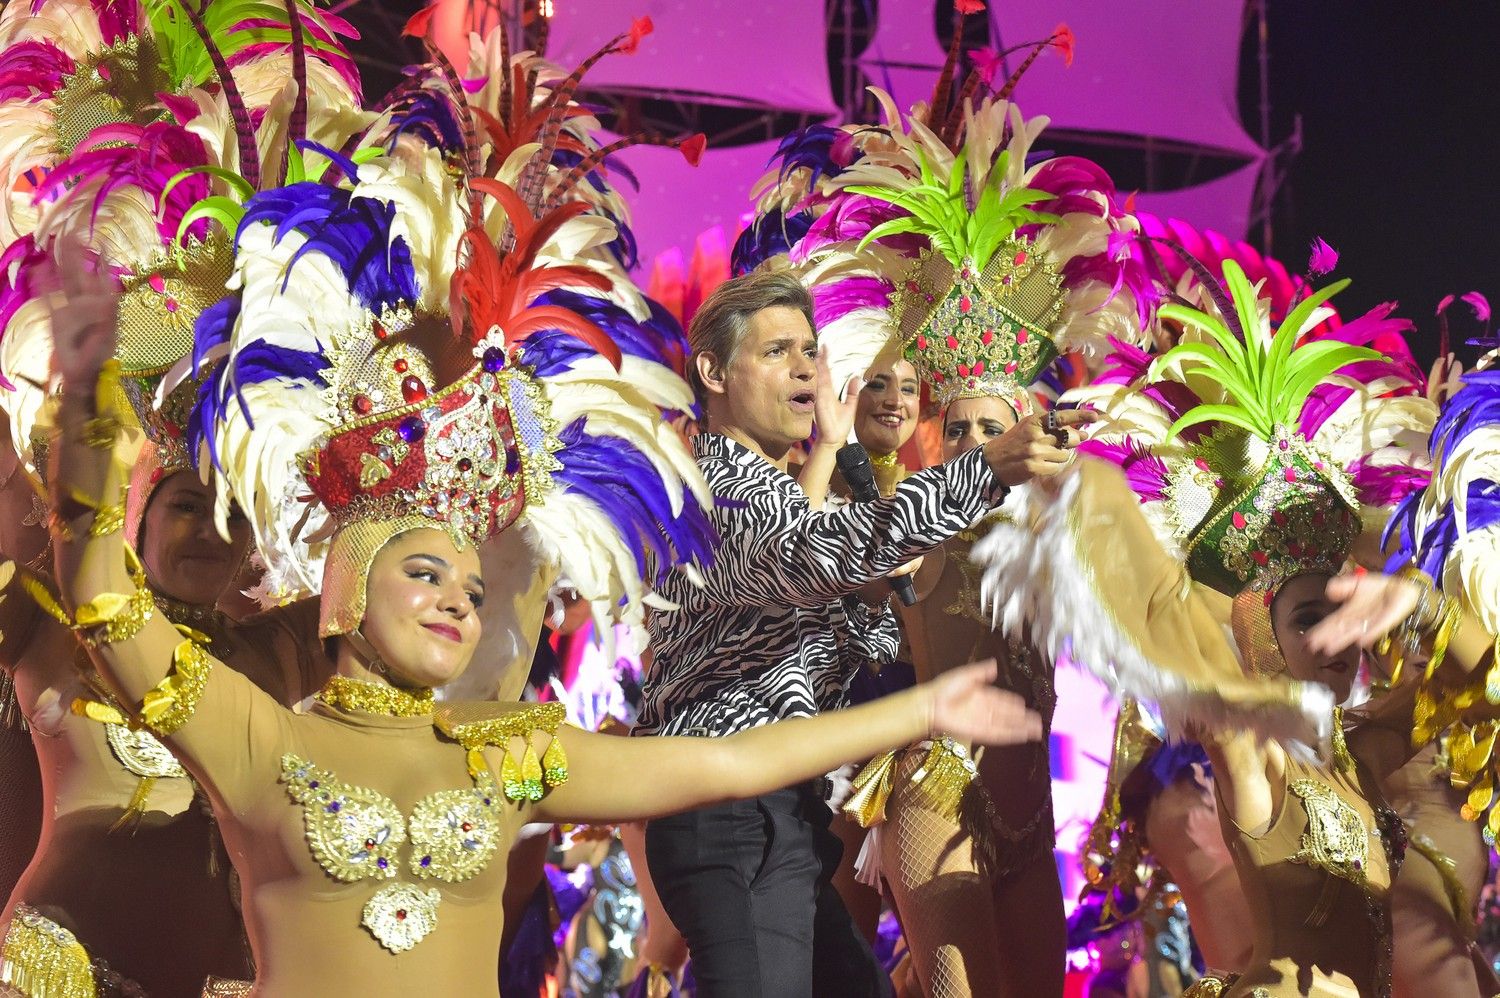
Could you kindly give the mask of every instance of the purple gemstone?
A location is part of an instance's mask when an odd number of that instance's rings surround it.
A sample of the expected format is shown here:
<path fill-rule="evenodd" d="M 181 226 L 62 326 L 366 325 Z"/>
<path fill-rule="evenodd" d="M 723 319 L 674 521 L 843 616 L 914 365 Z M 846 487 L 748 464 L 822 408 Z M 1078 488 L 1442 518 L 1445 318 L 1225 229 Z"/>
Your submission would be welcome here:
<path fill-rule="evenodd" d="M 410 445 L 420 441 L 425 437 L 426 429 L 425 423 L 421 417 L 415 414 L 411 414 L 402 419 L 398 425 L 397 430 L 402 439 Z"/>
<path fill-rule="evenodd" d="M 424 869 L 429 866 L 431 862 L 431 855 L 422 857 L 420 864 Z"/>
<path fill-rule="evenodd" d="M 318 780 L 314 780 L 309 782 L 308 786 L 312 789 L 318 788 L 320 784 Z"/>
<path fill-rule="evenodd" d="M 482 800 L 485 806 L 489 806 L 491 803 L 491 798 L 486 797 Z"/>
<path fill-rule="evenodd" d="M 506 453 L 506 473 L 509 475 L 515 475 L 520 469 L 520 458 L 518 450 L 514 447 L 508 447 Z"/>
<path fill-rule="evenodd" d="M 341 801 L 336 800 L 327 805 L 326 810 L 331 813 L 338 813 L 341 809 Z"/>
<path fill-rule="evenodd" d="M 505 356 L 503 350 L 493 346 L 486 349 L 482 355 L 481 362 L 483 370 L 492 374 L 500 372 L 505 367 Z"/>
<path fill-rule="evenodd" d="M 388 864 L 388 859 L 382 857 L 377 860 L 377 866 L 381 869 L 387 868 Z"/>

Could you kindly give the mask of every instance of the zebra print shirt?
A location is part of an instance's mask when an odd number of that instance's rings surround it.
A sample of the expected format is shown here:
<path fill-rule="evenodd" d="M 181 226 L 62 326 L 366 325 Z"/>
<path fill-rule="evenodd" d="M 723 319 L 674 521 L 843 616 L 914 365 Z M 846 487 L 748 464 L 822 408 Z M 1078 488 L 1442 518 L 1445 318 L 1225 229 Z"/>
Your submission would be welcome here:
<path fill-rule="evenodd" d="M 811 715 L 843 705 L 845 682 L 862 659 L 891 660 L 900 639 L 890 602 L 871 608 L 851 592 L 932 548 L 975 521 L 1003 495 L 980 450 L 907 478 L 891 498 L 816 512 L 794 480 L 739 443 L 717 434 L 703 433 L 694 438 L 694 454 L 716 500 L 712 517 L 722 540 L 700 588 L 679 571 L 671 574 L 658 591 L 680 609 L 653 612 L 648 623 L 653 659 L 644 687 L 636 734 L 721 736 L 786 718 Z"/>

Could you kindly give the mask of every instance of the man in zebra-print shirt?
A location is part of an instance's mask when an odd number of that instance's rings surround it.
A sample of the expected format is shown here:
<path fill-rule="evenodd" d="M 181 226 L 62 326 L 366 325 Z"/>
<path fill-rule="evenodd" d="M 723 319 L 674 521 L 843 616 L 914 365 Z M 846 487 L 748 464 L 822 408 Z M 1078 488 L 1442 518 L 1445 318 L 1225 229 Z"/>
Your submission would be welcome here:
<path fill-rule="evenodd" d="M 838 413 L 832 399 L 815 399 L 816 349 L 810 297 L 794 277 L 760 272 L 725 283 L 703 304 L 691 323 L 692 364 L 690 374 L 707 426 L 693 441 L 697 461 L 716 499 L 713 517 L 722 541 L 699 586 L 677 571 L 659 589 L 678 609 L 653 613 L 649 626 L 652 656 L 636 734 L 718 736 L 843 705 L 843 686 L 860 660 L 889 661 L 897 652 L 898 634 L 886 576 L 971 524 L 1002 498 L 1007 487 L 1065 468 L 1077 431 L 1055 440 L 1031 417 L 971 454 L 908 478 L 890 499 L 816 512 L 787 470 L 790 453 L 811 434 L 815 413 Z M 647 861 L 663 904 L 689 945 L 700 996 L 889 995 L 889 984 L 828 882 L 842 853 L 819 788 L 803 784 L 754 800 L 709 807 L 647 824 Z M 1087 421 L 1089 414 L 1068 413 L 1065 424 Z M 837 447 L 842 441 L 825 434 L 818 445 Z"/>

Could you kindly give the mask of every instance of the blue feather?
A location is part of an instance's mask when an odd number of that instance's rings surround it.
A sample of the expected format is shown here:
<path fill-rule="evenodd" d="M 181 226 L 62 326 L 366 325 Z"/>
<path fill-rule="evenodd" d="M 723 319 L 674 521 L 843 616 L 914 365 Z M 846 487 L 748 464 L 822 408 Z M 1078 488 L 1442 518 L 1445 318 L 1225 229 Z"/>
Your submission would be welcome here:
<path fill-rule="evenodd" d="M 805 211 L 784 217 L 780 209 L 771 209 L 755 219 L 737 238 L 731 252 L 731 276 L 742 276 L 772 257 L 785 253 L 806 235 L 814 220 L 812 215 Z"/>

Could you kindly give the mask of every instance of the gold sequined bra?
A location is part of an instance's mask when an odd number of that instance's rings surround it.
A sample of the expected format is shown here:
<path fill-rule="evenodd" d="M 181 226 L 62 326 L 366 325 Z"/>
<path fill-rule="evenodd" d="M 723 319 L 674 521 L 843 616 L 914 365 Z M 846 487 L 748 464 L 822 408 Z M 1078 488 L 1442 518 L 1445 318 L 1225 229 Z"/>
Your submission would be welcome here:
<path fill-rule="evenodd" d="M 330 771 L 291 753 L 283 755 L 281 779 L 290 797 L 302 807 L 305 833 L 313 858 L 330 877 L 343 883 L 395 878 L 402 867 L 418 881 L 464 882 L 484 871 L 503 839 L 503 809 L 507 803 L 541 799 L 545 787 L 561 786 L 568 779 L 566 760 L 555 734 L 566 713 L 561 704 L 534 705 L 503 718 L 464 723 L 438 718 L 437 726 L 467 749 L 472 788 L 439 791 L 420 800 L 407 817 L 393 801 L 377 791 L 347 784 Z M 441 891 L 408 883 L 391 883 L 379 889 L 363 907 L 361 924 L 386 948 L 395 954 L 412 949 L 436 928 Z M 545 770 L 535 762 L 534 751 L 527 745 L 526 762 L 517 767 L 505 746 L 511 737 L 527 737 L 538 729 L 554 735 Z M 484 745 L 498 746 L 505 751 L 504 771 L 538 769 L 535 780 L 497 782 L 483 758 Z M 409 842 L 403 865 L 401 848 Z"/>

